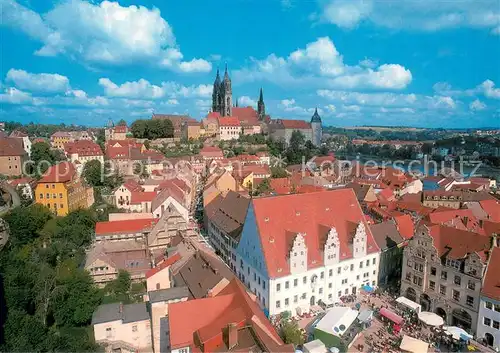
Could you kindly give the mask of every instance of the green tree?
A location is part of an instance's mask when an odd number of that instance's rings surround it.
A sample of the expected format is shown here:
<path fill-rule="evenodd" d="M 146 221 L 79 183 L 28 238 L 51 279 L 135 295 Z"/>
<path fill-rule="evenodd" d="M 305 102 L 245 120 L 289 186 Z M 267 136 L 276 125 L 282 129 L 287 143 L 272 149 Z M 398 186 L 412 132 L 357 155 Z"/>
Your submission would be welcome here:
<path fill-rule="evenodd" d="M 271 178 L 284 178 L 288 177 L 288 172 L 284 168 L 276 166 L 277 167 L 272 167 L 270 168 L 271 172 Z"/>
<path fill-rule="evenodd" d="M 302 331 L 298 325 L 297 321 L 294 320 L 290 321 L 286 320 L 282 320 L 281 325 L 282 323 L 281 330 L 281 334 L 283 341 L 287 344 L 294 344 L 294 346 L 302 345 L 305 341 L 304 335 Z"/>
<path fill-rule="evenodd" d="M 92 160 L 85 163 L 82 173 L 82 176 L 88 185 L 95 186 L 93 187 L 99 186 L 103 186 L 104 182 L 104 176 L 103 174 L 104 170 L 102 165 L 99 160 Z"/>
<path fill-rule="evenodd" d="M 44 173 L 48 168 L 49 166 L 54 164 L 55 160 L 54 155 L 50 148 L 50 145 L 44 142 L 37 142 L 32 145 L 31 150 L 31 160 L 33 163 L 31 173 L 36 173 L 40 175 Z"/>
<path fill-rule="evenodd" d="M 256 196 L 267 193 L 272 191 L 272 188 L 270 184 L 270 180 L 268 178 L 264 178 L 257 186 L 255 189 L 254 194 Z"/>
<path fill-rule="evenodd" d="M 147 138 L 148 132 L 148 125 L 146 120 L 137 120 L 132 123 L 131 128 L 132 134 L 133 132 L 134 137 L 139 138 Z"/>
<path fill-rule="evenodd" d="M 9 227 L 10 235 L 9 241 L 15 246 L 21 246 L 29 243 L 39 237 L 38 230 L 43 228 L 44 224 L 50 219 L 51 214 L 48 208 L 40 204 L 35 204 L 29 207 L 17 207 L 10 211 L 4 218 Z"/>

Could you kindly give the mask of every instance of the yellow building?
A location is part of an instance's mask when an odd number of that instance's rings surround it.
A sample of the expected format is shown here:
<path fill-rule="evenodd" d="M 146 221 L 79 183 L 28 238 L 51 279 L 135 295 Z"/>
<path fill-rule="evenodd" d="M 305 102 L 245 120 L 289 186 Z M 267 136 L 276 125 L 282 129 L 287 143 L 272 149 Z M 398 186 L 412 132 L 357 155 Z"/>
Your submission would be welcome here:
<path fill-rule="evenodd" d="M 86 208 L 90 206 L 92 200 L 89 200 L 89 195 L 93 195 L 89 187 L 83 185 L 75 170 L 74 166 L 68 162 L 63 162 L 50 167 L 39 182 L 36 188 L 35 195 L 35 199 L 37 203 L 45 205 L 54 213 L 59 216 L 65 216 L 70 212 L 79 208 Z"/>
<path fill-rule="evenodd" d="M 51 145 L 52 147 L 57 149 L 64 150 L 64 145 L 69 142 L 73 141 L 71 134 L 68 132 L 64 132 L 58 131 L 51 135 Z"/>

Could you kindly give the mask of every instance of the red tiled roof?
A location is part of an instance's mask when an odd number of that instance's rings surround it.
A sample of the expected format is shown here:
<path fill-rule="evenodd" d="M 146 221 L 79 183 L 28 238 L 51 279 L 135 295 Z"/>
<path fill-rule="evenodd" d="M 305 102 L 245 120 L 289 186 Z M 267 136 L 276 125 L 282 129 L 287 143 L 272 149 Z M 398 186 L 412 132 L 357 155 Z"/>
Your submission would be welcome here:
<path fill-rule="evenodd" d="M 133 191 L 135 192 L 131 192 L 131 204 L 138 204 L 144 202 L 152 202 L 155 197 L 156 197 L 157 193 L 153 191 L 154 192 Z"/>
<path fill-rule="evenodd" d="M 62 131 L 58 131 L 56 132 L 51 135 L 51 139 L 57 137 L 61 137 L 70 138 L 71 136 L 72 135 L 68 132 Z"/>
<path fill-rule="evenodd" d="M 72 180 L 76 173 L 76 171 L 72 163 L 65 161 L 66 162 L 61 162 L 57 164 L 50 167 L 49 168 L 40 180 L 39 183 L 56 183 L 60 182 L 64 183 Z"/>
<path fill-rule="evenodd" d="M 281 125 L 286 129 L 311 129 L 311 124 L 303 120 L 302 120 L 281 119 L 280 118 Z"/>
<path fill-rule="evenodd" d="M 206 119 L 210 119 L 210 120 L 214 119 L 218 119 L 220 117 L 220 113 L 218 112 L 211 112 L 207 114 Z"/>
<path fill-rule="evenodd" d="M 240 126 L 240 121 L 238 118 L 234 117 L 220 117 L 219 116 L 218 121 L 219 126 Z"/>
<path fill-rule="evenodd" d="M 22 140 L 15 138 L 1 138 L 0 141 L 0 156 L 22 156 L 26 153 L 24 149 L 23 150 Z"/>
<path fill-rule="evenodd" d="M 151 269 L 147 272 L 145 276 L 147 280 L 148 279 L 157 273 L 163 270 L 164 269 L 169 267 L 176 262 L 181 259 L 181 255 L 179 253 L 175 253 L 175 254 L 160 262 L 156 267 Z"/>
<path fill-rule="evenodd" d="M 410 215 L 401 215 L 403 216 L 398 216 L 394 217 L 394 221 L 396 222 L 397 227 L 400 234 L 403 238 L 408 239 L 412 238 L 414 234 L 414 224 Z"/>
<path fill-rule="evenodd" d="M 241 121 L 243 121 L 251 123 L 258 123 L 258 113 L 253 107 L 249 106 L 247 107 L 233 107 L 232 110 L 232 115 L 236 117 Z"/>
<path fill-rule="evenodd" d="M 143 190 L 142 186 L 135 180 L 131 179 L 129 180 L 128 180 L 123 184 L 123 188 L 124 187 L 131 192 L 137 191 L 141 191 Z"/>
<path fill-rule="evenodd" d="M 490 220 L 494 221 L 495 222 L 500 222 L 500 201 L 491 199 L 493 200 L 484 200 L 479 202 L 484 211 L 488 214 Z"/>
<path fill-rule="evenodd" d="M 252 201 L 258 231 L 269 276 L 273 278 L 284 276 L 290 274 L 288 258 L 290 236 L 300 233 L 307 234 L 304 238 L 308 251 L 307 268 L 322 266 L 323 262 L 321 247 L 321 240 L 333 226 L 337 229 L 340 242 L 340 260 L 348 259 L 352 257 L 351 243 L 357 226 L 361 223 L 365 226 L 367 237 L 367 254 L 379 251 L 367 224 L 360 206 L 352 189 L 340 189 L 332 191 L 290 195 L 256 199 Z"/>
<path fill-rule="evenodd" d="M 498 275 L 498 271 L 500 268 L 500 247 L 494 247 L 491 253 L 488 265 L 485 274 L 483 286 L 481 291 L 483 295 L 489 298 L 494 299 L 500 301 L 500 276 Z"/>
<path fill-rule="evenodd" d="M 97 222 L 95 228 L 95 232 L 96 236 L 101 236 L 109 234 L 124 233 L 135 233 L 144 231 L 151 228 L 158 220 L 151 218 L 146 219 L 142 219 L 124 220 L 117 221 Z"/>
<path fill-rule="evenodd" d="M 219 147 L 213 146 L 204 146 L 200 151 L 200 153 L 199 154 L 204 157 L 218 157 L 222 158 L 223 156 L 223 152 Z"/>
<path fill-rule="evenodd" d="M 17 129 L 11 132 L 10 137 L 15 138 L 19 138 L 28 137 L 28 135 L 24 132 L 20 130 Z"/>
<path fill-rule="evenodd" d="M 440 225 L 430 225 L 429 227 L 431 236 L 434 240 L 434 246 L 437 250 L 440 257 L 445 256 L 450 259 L 462 259 L 468 254 L 475 252 L 483 256 L 485 251 L 490 250 L 490 238 L 476 233 Z"/>
<path fill-rule="evenodd" d="M 248 326 L 254 328 L 257 338 L 265 347 L 265 351 L 276 352 L 293 352 L 293 346 L 285 345 L 258 305 L 254 302 L 237 279 L 233 279 L 221 292 L 214 297 L 205 298 L 170 304 L 169 309 L 170 344 L 172 349 L 189 346 L 192 351 L 203 351 L 199 345 L 204 347 L 203 352 L 214 351 L 216 347 L 223 346 L 223 336 L 228 324 L 235 323 L 237 327 Z M 195 341 L 193 337 L 197 337 L 200 342 Z"/>
<path fill-rule="evenodd" d="M 92 141 L 88 140 L 77 140 L 77 141 L 64 144 L 64 149 L 67 154 L 77 154 L 80 156 L 102 156 L 103 153 L 99 145 Z"/>
<path fill-rule="evenodd" d="M 24 184 L 29 184 L 33 182 L 34 180 L 34 179 L 26 177 L 22 178 L 14 179 L 8 181 L 8 182 L 11 186 L 16 187 L 19 185 Z"/>

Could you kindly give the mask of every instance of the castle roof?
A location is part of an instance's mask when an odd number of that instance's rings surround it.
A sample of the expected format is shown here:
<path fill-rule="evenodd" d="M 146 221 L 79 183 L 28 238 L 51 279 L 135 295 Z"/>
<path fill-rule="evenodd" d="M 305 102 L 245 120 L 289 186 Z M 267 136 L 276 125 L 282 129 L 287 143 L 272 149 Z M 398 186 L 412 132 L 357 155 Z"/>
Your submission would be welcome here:
<path fill-rule="evenodd" d="M 311 119 L 311 123 L 321 123 L 321 118 L 318 113 L 317 108 L 316 108 L 314 113 Z"/>

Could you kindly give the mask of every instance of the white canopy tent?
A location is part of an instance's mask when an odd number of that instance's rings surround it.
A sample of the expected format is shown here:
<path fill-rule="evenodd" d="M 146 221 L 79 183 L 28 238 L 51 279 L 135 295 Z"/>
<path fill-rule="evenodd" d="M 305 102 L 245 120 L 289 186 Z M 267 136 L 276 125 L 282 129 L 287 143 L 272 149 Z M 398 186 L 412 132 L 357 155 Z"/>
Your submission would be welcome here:
<path fill-rule="evenodd" d="M 455 326 L 444 326 L 443 328 L 445 332 L 446 333 L 452 335 L 453 339 L 459 340 L 461 339 L 465 341 L 470 340 L 474 337 L 468 333 L 463 329 Z"/>
<path fill-rule="evenodd" d="M 418 313 L 421 311 L 421 305 L 415 302 L 410 300 L 407 298 L 402 296 L 396 299 L 396 302 Z"/>
<path fill-rule="evenodd" d="M 429 344 L 425 342 L 415 338 L 405 335 L 402 340 L 401 345 L 400 343 L 400 348 L 402 351 L 414 353 L 424 353 L 428 352 Z"/>
<path fill-rule="evenodd" d="M 443 318 L 436 314 L 431 312 L 422 312 L 418 313 L 418 318 L 427 325 L 437 327 L 441 326 L 445 323 L 444 322 Z"/>

